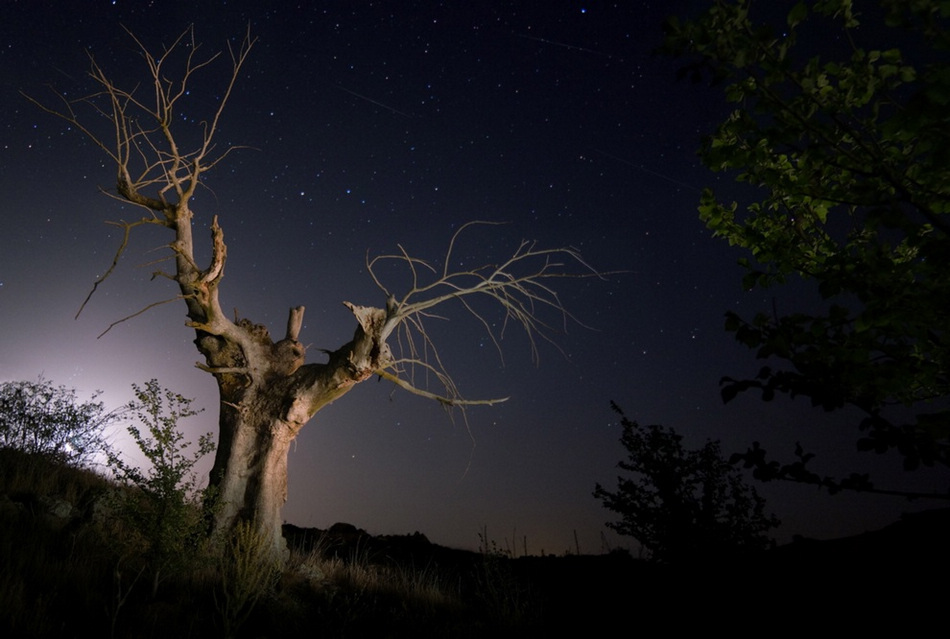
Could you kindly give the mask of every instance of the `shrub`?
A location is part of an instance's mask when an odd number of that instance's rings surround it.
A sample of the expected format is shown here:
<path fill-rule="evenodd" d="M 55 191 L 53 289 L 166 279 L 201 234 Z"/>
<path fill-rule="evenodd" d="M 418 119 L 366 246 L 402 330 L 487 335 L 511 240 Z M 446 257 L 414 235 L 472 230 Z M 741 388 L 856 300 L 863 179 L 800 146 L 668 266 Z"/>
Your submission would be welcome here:
<path fill-rule="evenodd" d="M 131 489 L 120 494 L 118 507 L 121 520 L 132 528 L 152 569 L 154 594 L 163 573 L 180 566 L 190 558 L 205 536 L 206 527 L 201 504 L 209 502 L 207 490 L 197 491 L 197 479 L 192 469 L 201 458 L 214 450 L 211 432 L 200 437 L 197 450 L 190 452 L 191 442 L 184 441 L 184 435 L 178 429 L 178 421 L 202 412 L 191 408 L 192 400 L 162 388 L 153 378 L 142 387 L 132 384 L 137 400 L 129 403 L 129 409 L 147 429 L 148 435 L 132 424 L 127 429 L 152 466 L 147 472 L 129 465 L 114 452 L 109 453 L 109 465 L 117 479 Z"/>
<path fill-rule="evenodd" d="M 619 533 L 636 538 L 655 560 L 671 562 L 685 561 L 724 551 L 766 548 L 770 542 L 766 532 L 780 522 L 765 513 L 765 501 L 744 479 L 740 471 L 723 458 L 718 441 L 709 441 L 699 450 L 685 450 L 680 434 L 658 425 L 642 426 L 626 417 L 616 404 L 611 405 L 620 414 L 623 431 L 621 441 L 629 454 L 628 461 L 618 463 L 619 468 L 634 474 L 632 478 L 618 477 L 618 491 L 612 494 L 597 483 L 594 496 L 602 500 L 605 507 L 622 515 L 622 521 L 606 524 Z"/>
<path fill-rule="evenodd" d="M 106 410 L 103 403 L 96 400 L 100 393 L 96 392 L 89 401 L 79 402 L 75 390 L 59 386 L 41 377 L 34 381 L 11 381 L 0 384 L 0 447 L 16 449 L 27 453 L 44 455 L 55 461 L 76 466 L 88 466 L 96 455 L 105 452 L 108 447 L 105 436 L 105 429 L 119 418 L 119 413 Z"/>

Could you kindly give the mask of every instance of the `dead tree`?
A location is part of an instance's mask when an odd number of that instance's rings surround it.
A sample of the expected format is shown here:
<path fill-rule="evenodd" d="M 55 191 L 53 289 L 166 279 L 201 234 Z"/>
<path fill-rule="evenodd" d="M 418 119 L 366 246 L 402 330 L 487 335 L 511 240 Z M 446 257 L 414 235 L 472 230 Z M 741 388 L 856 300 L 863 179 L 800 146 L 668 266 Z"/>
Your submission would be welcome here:
<path fill-rule="evenodd" d="M 367 268 L 386 300 L 381 308 L 343 302 L 357 319 L 353 338 L 329 354 L 326 363 L 305 363 L 306 349 L 299 339 L 305 307 L 291 308 L 285 335 L 275 343 L 264 326 L 226 315 L 218 298 L 228 250 L 216 216 L 211 225 L 211 260 L 202 268 L 195 259 L 191 202 L 205 174 L 237 148 L 218 148 L 214 142 L 219 122 L 254 41 L 248 32 L 238 49 L 229 48 L 231 72 L 216 109 L 201 125 L 195 143 L 189 147 L 179 129 L 187 124 L 173 118 L 197 74 L 220 56 L 202 57 L 190 27 L 156 57 L 131 33 L 148 67 L 147 81 L 140 88 L 120 88 L 90 55 L 91 74 L 97 92 L 74 101 L 61 96 L 53 105 L 26 96 L 40 108 L 69 122 L 108 155 L 117 170 L 116 189 L 105 193 L 140 207 L 145 213 L 139 220 L 114 222 L 125 233 L 110 267 L 94 285 L 83 306 L 115 268 L 134 228 L 150 225 L 168 228 L 174 270 L 157 273 L 176 281 L 180 298 L 187 308 L 187 325 L 196 331 L 195 343 L 204 360 L 195 365 L 215 377 L 220 395 L 219 439 L 210 481 L 218 490 L 214 530 L 225 533 L 241 520 L 251 521 L 269 538 L 275 555 L 285 552 L 280 514 L 287 495 L 287 458 L 291 442 L 317 411 L 376 374 L 407 390 L 450 406 L 494 403 L 503 399 L 474 401 L 464 399 L 443 366 L 426 327 L 434 308 L 454 300 L 481 322 L 497 346 L 498 335 L 476 302 L 479 297 L 498 304 L 506 320 L 525 330 L 533 346 L 550 335 L 540 311 L 552 311 L 566 322 L 569 317 L 551 284 L 554 278 L 596 276 L 572 248 L 544 250 L 524 241 L 504 263 L 463 271 L 449 269 L 457 237 L 474 222 L 460 228 L 450 240 L 441 269 L 400 251 L 367 260 Z M 380 264 L 394 260 L 405 266 L 413 281 L 407 293 L 389 291 L 379 276 Z M 418 372 L 439 383 L 438 393 L 415 381 Z M 97 127 L 108 122 L 108 133 Z"/>

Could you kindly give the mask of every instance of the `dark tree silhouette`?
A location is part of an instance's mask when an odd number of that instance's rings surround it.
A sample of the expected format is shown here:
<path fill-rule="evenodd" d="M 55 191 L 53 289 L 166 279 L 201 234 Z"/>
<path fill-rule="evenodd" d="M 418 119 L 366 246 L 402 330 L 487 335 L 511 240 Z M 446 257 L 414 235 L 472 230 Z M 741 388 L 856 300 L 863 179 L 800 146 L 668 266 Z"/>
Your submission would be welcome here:
<path fill-rule="evenodd" d="M 774 517 L 765 514 L 765 501 L 744 479 L 740 471 L 722 457 L 719 441 L 709 441 L 700 449 L 687 451 L 676 431 L 657 425 L 643 426 L 627 418 L 616 404 L 611 405 L 620 416 L 623 429 L 621 441 L 628 454 L 627 461 L 621 461 L 617 466 L 633 476 L 619 476 L 617 492 L 610 492 L 597 483 L 594 494 L 606 508 L 621 515 L 622 520 L 606 524 L 621 534 L 633 537 L 649 552 L 652 559 L 665 562 L 682 562 L 725 552 L 765 548 L 769 545 L 768 530 L 779 523 Z"/>

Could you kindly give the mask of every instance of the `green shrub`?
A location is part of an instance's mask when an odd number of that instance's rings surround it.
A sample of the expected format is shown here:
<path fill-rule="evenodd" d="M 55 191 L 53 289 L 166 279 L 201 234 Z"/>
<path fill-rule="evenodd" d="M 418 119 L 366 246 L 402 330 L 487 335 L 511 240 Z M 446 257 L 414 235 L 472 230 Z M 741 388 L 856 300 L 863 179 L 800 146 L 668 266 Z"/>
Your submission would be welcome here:
<path fill-rule="evenodd" d="M 27 453 L 44 455 L 56 461 L 76 466 L 88 466 L 97 455 L 105 452 L 108 447 L 105 437 L 105 429 L 119 418 L 119 413 L 106 410 L 103 403 L 96 400 L 100 393 L 95 393 L 89 401 L 80 402 L 74 389 L 54 386 L 52 382 L 41 377 L 34 381 L 13 381 L 0 384 L 0 448 L 13 448 Z"/>
<path fill-rule="evenodd" d="M 113 452 L 109 453 L 109 465 L 117 479 L 129 489 L 119 493 L 117 507 L 120 519 L 130 527 L 141 552 L 150 565 L 153 577 L 153 595 L 157 590 L 162 574 L 184 567 L 206 540 L 206 520 L 203 510 L 210 501 L 207 490 L 198 490 L 193 467 L 205 455 L 215 450 L 210 433 L 200 436 L 197 450 L 189 451 L 192 445 L 178 429 L 179 421 L 202 412 L 191 408 L 192 400 L 162 388 L 154 378 L 141 387 L 132 384 L 137 400 L 130 403 L 129 409 L 147 429 L 147 436 L 134 424 L 127 429 L 152 466 L 148 471 L 130 465 Z"/>

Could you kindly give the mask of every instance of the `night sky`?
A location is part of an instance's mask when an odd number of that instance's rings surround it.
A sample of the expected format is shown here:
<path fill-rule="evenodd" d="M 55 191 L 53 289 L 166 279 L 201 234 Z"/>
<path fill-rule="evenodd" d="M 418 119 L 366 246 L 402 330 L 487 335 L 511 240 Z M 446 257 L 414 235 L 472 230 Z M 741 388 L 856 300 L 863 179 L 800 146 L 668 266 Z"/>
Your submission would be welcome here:
<path fill-rule="evenodd" d="M 438 263 L 454 230 L 471 219 L 508 222 L 463 236 L 458 265 L 493 263 L 511 254 L 523 238 L 550 248 L 571 245 L 608 277 L 559 282 L 562 302 L 582 322 L 552 336 L 562 350 L 542 342 L 537 366 L 525 336 L 510 328 L 503 337 L 503 363 L 483 329 L 456 306 L 442 309 L 449 320 L 433 326 L 444 363 L 467 398 L 511 396 L 507 403 L 469 410 L 468 425 L 424 399 L 375 381 L 366 382 L 313 418 L 290 453 L 290 494 L 283 518 L 296 525 L 325 527 L 344 520 L 377 535 L 422 532 L 436 543 L 473 549 L 483 528 L 503 546 L 516 538 L 518 551 L 561 553 L 579 544 L 582 553 L 635 544 L 603 526 L 615 517 L 591 496 L 595 482 L 614 488 L 617 463 L 624 455 L 612 399 L 634 420 L 674 427 L 693 446 L 721 438 L 725 452 L 744 450 L 754 439 L 786 459 L 797 441 L 818 453 L 816 471 L 882 469 L 907 488 L 941 489 L 940 476 L 892 474 L 901 461 L 854 454 L 854 414 L 828 415 L 783 398 L 768 404 L 749 394 L 724 407 L 717 386 L 721 375 L 752 375 L 761 365 L 722 328 L 724 311 L 799 310 L 817 303 L 806 286 L 745 294 L 735 252 L 704 229 L 696 210 L 700 189 L 710 185 L 728 197 L 743 197 L 728 177 L 710 173 L 695 157 L 700 140 L 729 111 L 719 92 L 674 79 L 678 62 L 653 55 L 666 15 L 693 15 L 705 2 L 566 2 L 192 2 L 3 0 L 0 4 L 0 184 L 4 196 L 0 208 L 0 380 L 47 378 L 117 406 L 131 399 L 131 383 L 155 378 L 208 410 L 183 426 L 191 438 L 216 429 L 216 387 L 211 377 L 192 366 L 198 358 L 182 301 L 161 305 L 97 338 L 111 323 L 177 293 L 171 282 L 149 278 L 170 236 L 160 228 L 139 229 L 119 269 L 97 292 L 77 321 L 72 319 L 96 278 L 107 269 L 121 235 L 105 221 L 138 218 L 141 212 L 98 192 L 113 187 L 115 171 L 101 152 L 65 123 L 39 111 L 18 92 L 54 99 L 47 85 L 72 98 L 91 91 L 86 50 L 123 85 L 146 80 L 144 62 L 122 24 L 156 52 L 194 22 L 197 39 L 208 54 L 239 43 L 248 25 L 257 41 L 224 116 L 219 143 L 249 146 L 213 170 L 194 202 L 197 239 L 204 241 L 212 215 L 219 215 L 230 258 L 221 291 L 222 305 L 283 335 L 290 306 L 308 307 L 300 340 L 309 346 L 308 361 L 322 361 L 319 349 L 336 349 L 351 337 L 356 323 L 342 301 L 378 306 L 385 303 L 365 269 L 365 256 L 393 252 L 400 244 L 412 255 Z M 880 527 L 906 511 L 934 506 L 870 496 L 827 496 L 808 487 L 759 485 L 783 525 L 775 535 L 782 542 L 796 534 L 830 538 Z M 193 126 L 213 112 L 230 68 L 224 60 L 196 78 L 175 126 Z M 132 455 L 130 440 L 119 427 L 114 443 Z"/>

